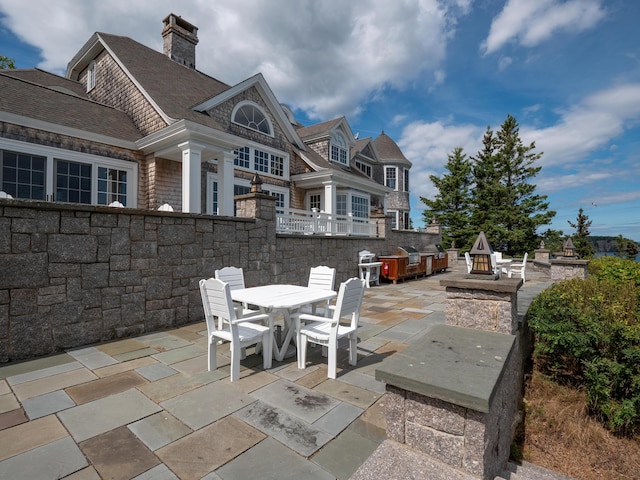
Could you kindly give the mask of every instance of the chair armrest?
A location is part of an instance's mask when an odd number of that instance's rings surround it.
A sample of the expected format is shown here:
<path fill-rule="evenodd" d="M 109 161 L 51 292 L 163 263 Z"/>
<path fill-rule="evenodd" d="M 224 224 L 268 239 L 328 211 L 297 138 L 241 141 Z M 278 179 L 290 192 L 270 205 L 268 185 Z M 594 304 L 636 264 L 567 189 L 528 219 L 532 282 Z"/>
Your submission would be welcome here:
<path fill-rule="evenodd" d="M 296 320 L 298 320 L 318 322 L 330 323 L 334 321 L 332 317 L 328 317 L 320 316 L 309 314 L 298 314 L 300 315 L 295 315 Z"/>
<path fill-rule="evenodd" d="M 242 323 L 253 322 L 257 320 L 265 320 L 269 319 L 270 315 L 266 313 L 259 313 L 261 314 L 252 315 L 244 317 L 238 318 L 231 323 L 237 324 Z"/>

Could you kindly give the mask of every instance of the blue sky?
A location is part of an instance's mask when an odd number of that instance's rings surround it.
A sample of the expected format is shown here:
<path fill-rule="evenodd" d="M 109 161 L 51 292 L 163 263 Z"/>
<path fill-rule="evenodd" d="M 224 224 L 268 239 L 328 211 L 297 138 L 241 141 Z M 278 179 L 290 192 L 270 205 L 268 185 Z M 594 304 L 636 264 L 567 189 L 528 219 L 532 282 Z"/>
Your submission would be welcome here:
<path fill-rule="evenodd" d="M 161 52 L 162 19 L 171 12 L 198 26 L 197 69 L 232 85 L 261 71 L 279 100 L 291 107 L 304 125 L 344 115 L 360 137 L 377 136 L 382 130 L 396 140 L 413 165 L 411 172 L 411 204 L 414 226 L 422 226 L 422 197 L 436 194 L 428 175 L 441 175 L 449 153 L 460 145 L 468 155 L 476 154 L 487 125 L 497 131 L 509 113 L 518 120 L 524 143 L 535 141 L 537 152 L 543 152 L 541 173 L 534 179 L 538 193 L 546 195 L 557 214 L 549 227 L 573 233 L 567 221 L 575 221 L 579 207 L 590 217 L 592 235 L 622 235 L 640 242 L 640 29 L 640 2 L 633 0 L 416 0 L 412 1 L 362 0 L 347 2 L 340 0 L 218 0 L 214 2 L 163 0 L 148 2 L 132 0 L 29 0 L 0 0 L 0 54 L 14 59 L 18 68 L 38 67 L 64 76 L 67 63 L 96 30 L 127 36 Z"/>

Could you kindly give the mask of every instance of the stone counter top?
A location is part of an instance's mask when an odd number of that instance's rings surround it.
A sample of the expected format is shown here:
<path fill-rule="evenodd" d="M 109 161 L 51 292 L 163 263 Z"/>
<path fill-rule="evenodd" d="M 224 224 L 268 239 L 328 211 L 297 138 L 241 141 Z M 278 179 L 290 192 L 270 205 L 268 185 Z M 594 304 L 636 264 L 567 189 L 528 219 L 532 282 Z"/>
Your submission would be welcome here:
<path fill-rule="evenodd" d="M 489 411 L 496 389 L 503 374 L 504 366 L 513 348 L 515 337 L 511 335 L 447 325 L 436 325 L 426 334 L 421 342 L 415 344 L 385 360 L 375 372 L 375 378 L 395 387 L 458 405 L 485 413 Z"/>

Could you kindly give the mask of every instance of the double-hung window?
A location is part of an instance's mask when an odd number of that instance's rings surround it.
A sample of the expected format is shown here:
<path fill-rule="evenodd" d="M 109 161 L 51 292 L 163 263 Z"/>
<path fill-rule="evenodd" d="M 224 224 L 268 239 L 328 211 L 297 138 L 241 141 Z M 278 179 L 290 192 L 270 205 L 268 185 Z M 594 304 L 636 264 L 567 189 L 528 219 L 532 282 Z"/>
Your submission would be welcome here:
<path fill-rule="evenodd" d="M 405 168 L 404 171 L 404 178 L 403 191 L 405 192 L 409 192 L 409 169 Z"/>
<path fill-rule="evenodd" d="M 397 189 L 397 167 L 385 167 L 385 186 L 391 188 L 395 190 Z"/>
<path fill-rule="evenodd" d="M 331 141 L 331 160 L 344 165 L 348 165 L 347 154 L 347 146 L 343 136 L 337 132 L 333 137 Z"/>

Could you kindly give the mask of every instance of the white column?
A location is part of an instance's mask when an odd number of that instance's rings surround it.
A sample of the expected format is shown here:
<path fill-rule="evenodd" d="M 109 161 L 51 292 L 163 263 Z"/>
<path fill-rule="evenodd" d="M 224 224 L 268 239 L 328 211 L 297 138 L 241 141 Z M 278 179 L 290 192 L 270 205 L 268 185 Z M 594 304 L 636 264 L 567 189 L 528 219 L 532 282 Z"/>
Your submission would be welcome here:
<path fill-rule="evenodd" d="M 189 213 L 201 213 L 201 156 L 204 146 L 193 142 L 186 142 L 178 146 L 182 149 L 182 212 Z"/>
<path fill-rule="evenodd" d="M 336 200 L 337 202 L 336 193 L 336 186 L 334 182 L 327 182 L 323 184 L 325 189 L 324 202 L 324 212 L 328 214 L 333 214 L 336 210 Z"/>
<path fill-rule="evenodd" d="M 218 195 L 219 215 L 226 216 L 234 216 L 234 165 L 235 153 L 226 151 L 218 156 Z"/>

